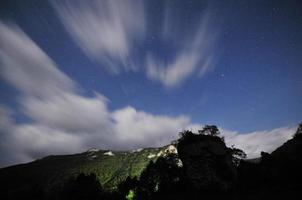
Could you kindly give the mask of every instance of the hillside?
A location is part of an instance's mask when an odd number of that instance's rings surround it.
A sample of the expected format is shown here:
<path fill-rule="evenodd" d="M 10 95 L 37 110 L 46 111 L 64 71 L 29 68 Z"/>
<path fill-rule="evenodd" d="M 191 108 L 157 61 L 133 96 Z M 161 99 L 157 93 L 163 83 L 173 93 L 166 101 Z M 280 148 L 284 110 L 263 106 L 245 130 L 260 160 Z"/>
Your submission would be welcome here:
<path fill-rule="evenodd" d="M 174 146 L 166 146 L 159 148 L 148 148 L 129 151 L 114 151 L 91 149 L 85 152 L 79 154 L 48 156 L 30 163 L 13 166 L 1 169 L 0 172 L 0 177 L 1 183 L 6 183 L 0 187 L 7 192 L 12 193 L 17 193 L 23 190 L 33 187 L 37 190 L 41 190 L 50 193 L 57 190 L 68 179 L 75 177 L 81 173 L 88 174 L 95 174 L 102 186 L 107 190 L 114 190 L 120 182 L 124 181 L 128 176 L 132 177 L 136 176 L 139 177 L 142 172 L 151 160 L 156 161 L 158 157 L 165 155 Z"/>

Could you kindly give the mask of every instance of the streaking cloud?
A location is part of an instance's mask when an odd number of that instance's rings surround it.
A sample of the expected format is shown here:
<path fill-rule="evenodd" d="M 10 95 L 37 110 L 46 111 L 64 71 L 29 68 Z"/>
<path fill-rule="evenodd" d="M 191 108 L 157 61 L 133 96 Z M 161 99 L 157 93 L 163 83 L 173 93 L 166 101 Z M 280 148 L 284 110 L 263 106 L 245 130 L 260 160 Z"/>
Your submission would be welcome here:
<path fill-rule="evenodd" d="M 219 58 L 215 55 L 216 47 L 216 43 L 219 34 L 218 29 L 214 24 L 218 25 L 219 21 L 212 15 L 214 11 L 211 7 L 205 7 L 203 11 L 203 15 L 199 16 L 198 18 L 196 27 L 190 32 L 186 31 L 193 28 L 179 26 L 179 20 L 181 20 L 181 16 L 174 13 L 173 4 L 167 4 L 161 30 L 162 30 L 161 36 L 163 41 L 168 44 L 171 44 L 177 48 L 172 59 L 168 59 L 160 55 L 149 54 L 147 57 L 147 75 L 150 79 L 160 81 L 165 86 L 170 88 L 173 87 L 178 86 L 194 74 L 196 74 L 200 77 L 204 76 L 207 72 L 212 71 L 215 66 L 214 60 Z M 180 42 L 178 39 L 182 38 Z"/>
<path fill-rule="evenodd" d="M 65 0 L 61 1 L 52 1 L 53 5 L 59 16 L 65 28 L 85 54 L 90 58 L 104 63 L 107 68 L 112 72 L 117 73 L 121 70 L 118 66 L 120 65 L 124 66 L 126 70 L 134 70 L 130 62 L 132 48 L 134 48 L 135 42 L 137 40 L 143 36 L 145 31 L 145 20 L 143 2 L 140 0 L 133 1 L 125 0 L 119 0 L 113 1 L 109 0 L 85 1 L 76 1 Z"/>
<path fill-rule="evenodd" d="M 97 61 L 112 72 L 118 73 L 123 70 L 135 72 L 144 71 L 147 77 L 151 80 L 161 82 L 165 87 L 172 88 L 178 86 L 191 76 L 195 74 L 199 77 L 203 76 L 208 72 L 214 69 L 216 57 L 216 43 L 219 33 L 217 26 L 219 22 L 213 15 L 214 9 L 206 5 L 200 16 L 194 18 L 194 26 L 181 26 L 178 22 L 181 18 L 181 14 L 175 12 L 175 6 L 171 3 L 167 3 L 163 11 L 161 20 L 157 22 L 150 21 L 151 16 L 158 15 L 145 9 L 146 2 L 140 0 L 132 1 L 125 0 L 117 1 L 87 1 L 89 2 L 63 0 L 65 1 L 53 1 L 53 6 L 62 22 L 63 25 L 75 42 L 89 58 Z M 150 38 L 155 40 L 163 46 L 158 49 L 147 48 L 147 44 Z M 147 29 L 150 26 L 158 27 L 155 32 Z M 140 51 L 140 58 L 137 58 L 136 51 Z M 166 53 L 158 53 L 163 51 L 163 48 Z M 187 29 L 193 29 L 189 33 Z M 143 51 L 141 46 L 145 46 Z M 166 56 L 168 54 L 172 56 Z"/>
<path fill-rule="evenodd" d="M 1 35 L 0 40 L 0 50 L 1 66 L 0 71 L 3 78 L 18 89 L 22 93 L 29 96 L 40 97 L 47 97 L 54 96 L 63 91 L 72 91 L 75 85 L 73 81 L 59 70 L 56 65 L 18 26 L 11 24 L 5 24 L 0 21 L 0 31 Z"/>

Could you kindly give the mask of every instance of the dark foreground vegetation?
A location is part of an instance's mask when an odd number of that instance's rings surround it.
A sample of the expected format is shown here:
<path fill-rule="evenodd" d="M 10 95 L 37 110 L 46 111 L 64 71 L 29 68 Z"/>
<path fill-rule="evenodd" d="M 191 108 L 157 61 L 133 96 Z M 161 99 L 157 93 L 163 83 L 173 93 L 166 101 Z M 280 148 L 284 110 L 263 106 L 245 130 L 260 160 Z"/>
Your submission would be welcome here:
<path fill-rule="evenodd" d="M 302 123 L 293 138 L 285 143 L 270 154 L 262 151 L 261 158 L 255 162 L 243 159 L 246 155 L 242 150 L 232 147 L 227 147 L 216 126 L 206 126 L 201 130 L 196 133 L 189 131 L 182 132 L 178 141 L 174 144 L 177 148 L 178 153 L 171 153 L 160 157 L 154 161 L 150 161 L 139 176 L 130 176 L 120 182 L 115 190 L 109 190 L 103 187 L 95 174 L 80 174 L 76 177 L 70 178 L 50 191 L 40 189 L 39 184 L 34 184 L 28 179 L 28 184 L 24 184 L 19 188 L 10 188 L 18 178 L 9 179 L 4 177 L 13 177 L 0 175 L 1 186 L 0 191 L 0 199 L 54 199 L 59 200 L 63 199 L 80 200 L 115 199 L 140 199 L 144 200 L 153 199 L 267 199 L 300 199 L 302 188 Z"/>

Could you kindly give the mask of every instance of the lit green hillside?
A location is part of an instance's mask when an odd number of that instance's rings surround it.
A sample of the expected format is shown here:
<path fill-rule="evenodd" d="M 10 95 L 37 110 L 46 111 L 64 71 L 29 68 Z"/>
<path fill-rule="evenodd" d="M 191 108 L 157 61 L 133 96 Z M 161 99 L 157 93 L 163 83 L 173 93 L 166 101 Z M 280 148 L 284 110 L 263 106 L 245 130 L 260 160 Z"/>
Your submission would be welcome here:
<path fill-rule="evenodd" d="M 25 190 L 27 186 L 35 185 L 36 188 L 48 192 L 55 190 L 62 186 L 64 181 L 81 173 L 89 174 L 94 173 L 99 180 L 102 186 L 108 190 L 112 190 L 116 188 L 118 184 L 127 178 L 127 176 L 133 177 L 135 176 L 139 177 L 143 170 L 151 160 L 155 161 L 164 152 L 167 147 L 163 147 L 159 148 L 155 148 L 139 149 L 135 151 L 112 151 L 97 150 L 93 149 L 80 154 L 69 155 L 49 156 L 39 160 L 29 163 L 10 167 L 2 169 L 0 169 L 0 180 L 11 180 L 8 182 L 15 185 L 6 185 L 6 188 L 16 188 L 17 191 L 10 191 L 13 192 L 18 192 L 18 190 Z"/>

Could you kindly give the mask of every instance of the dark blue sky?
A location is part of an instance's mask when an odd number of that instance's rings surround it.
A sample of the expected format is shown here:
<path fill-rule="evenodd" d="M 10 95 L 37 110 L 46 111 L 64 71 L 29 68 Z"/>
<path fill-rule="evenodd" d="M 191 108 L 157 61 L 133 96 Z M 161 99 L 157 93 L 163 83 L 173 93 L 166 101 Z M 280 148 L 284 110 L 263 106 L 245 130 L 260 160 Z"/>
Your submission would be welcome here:
<path fill-rule="evenodd" d="M 127 64 L 118 56 L 124 56 L 123 51 L 110 46 L 108 48 L 92 49 L 77 34 L 58 13 L 66 14 L 70 5 L 65 5 L 66 9 L 62 11 L 60 3 L 52 3 L 44 1 L 2 1 L 0 8 L 0 20 L 7 22 L 11 22 L 18 25 L 57 65 L 59 69 L 77 83 L 80 91 L 85 96 L 93 96 L 96 91 L 109 99 L 108 107 L 111 111 L 128 106 L 156 115 L 178 116 L 183 115 L 189 116 L 193 123 L 216 124 L 227 129 L 246 132 L 271 129 L 284 126 L 296 124 L 302 120 L 302 5 L 301 1 L 214 1 L 210 3 L 203 1 L 145 1 L 143 5 L 145 20 L 137 23 L 144 23 L 144 29 L 123 27 L 131 32 L 127 37 L 131 48 L 127 56 Z M 14 110 L 16 119 L 21 122 L 29 120 L 28 116 L 24 115 L 19 104 L 19 92 L 2 77 L 0 81 L 0 102 Z M 198 58 L 195 64 L 186 64 L 186 58 L 180 64 L 181 69 L 188 67 L 195 68 L 182 77 L 181 73 L 172 77 L 170 82 L 169 77 L 168 69 L 182 54 Z M 152 75 L 146 71 L 149 55 L 163 72 Z M 141 17 L 137 11 L 137 2 L 133 1 L 133 12 L 135 17 Z M 211 57 L 210 67 L 203 67 L 208 57 Z M 113 65 L 118 68 L 118 72 L 108 69 L 108 65 Z M 135 69 L 124 67 L 130 63 Z M 95 37 L 105 37 L 97 32 Z M 197 44 L 198 39 L 202 39 L 201 44 Z M 206 71 L 201 73 L 198 69 Z M 117 51 L 117 56 L 113 55 Z"/>

